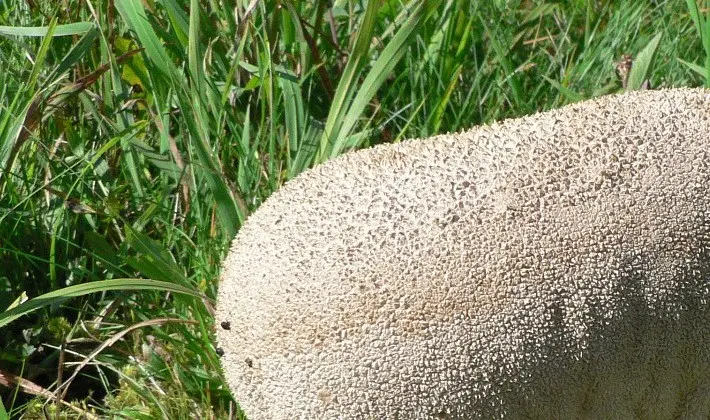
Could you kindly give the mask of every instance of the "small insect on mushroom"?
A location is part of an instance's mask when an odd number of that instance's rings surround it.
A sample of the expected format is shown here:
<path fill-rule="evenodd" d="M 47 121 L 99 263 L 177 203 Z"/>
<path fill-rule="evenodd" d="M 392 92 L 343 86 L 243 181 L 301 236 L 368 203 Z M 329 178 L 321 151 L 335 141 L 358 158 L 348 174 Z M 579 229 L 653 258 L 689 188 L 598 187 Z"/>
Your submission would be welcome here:
<path fill-rule="evenodd" d="M 673 89 L 609 96 L 460 133 L 372 148 L 342 156 L 297 176 L 269 198 L 243 225 L 224 264 L 217 305 L 217 319 L 231 319 L 231 328 L 216 329 L 217 341 L 227 351 L 221 361 L 231 390 L 249 419 L 442 419 L 710 418 L 710 187 L 710 92 L 700 89 Z"/>

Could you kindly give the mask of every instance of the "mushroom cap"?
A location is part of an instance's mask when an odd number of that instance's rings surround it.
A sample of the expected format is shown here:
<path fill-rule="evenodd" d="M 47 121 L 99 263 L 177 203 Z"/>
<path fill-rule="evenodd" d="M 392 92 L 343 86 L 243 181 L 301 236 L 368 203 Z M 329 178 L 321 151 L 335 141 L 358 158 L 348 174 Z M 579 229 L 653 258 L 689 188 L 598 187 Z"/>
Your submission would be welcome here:
<path fill-rule="evenodd" d="M 322 419 L 621 418 L 697 418 L 710 416 L 710 240 L 709 193 L 710 92 L 702 89 L 674 89 L 609 96 L 460 133 L 371 148 L 341 156 L 298 176 L 269 198 L 243 225 L 224 263 L 217 308 L 217 341 L 224 350 L 222 363 L 231 390 L 250 419 Z"/>

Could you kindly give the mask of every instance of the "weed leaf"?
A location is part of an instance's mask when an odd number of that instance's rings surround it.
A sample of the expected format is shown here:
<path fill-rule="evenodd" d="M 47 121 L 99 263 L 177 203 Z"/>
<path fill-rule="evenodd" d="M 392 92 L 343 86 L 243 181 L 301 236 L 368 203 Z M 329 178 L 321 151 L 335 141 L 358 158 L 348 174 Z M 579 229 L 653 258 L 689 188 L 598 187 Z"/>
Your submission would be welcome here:
<path fill-rule="evenodd" d="M 628 79 L 626 91 L 631 91 L 641 89 L 645 81 L 649 79 L 651 70 L 652 68 L 662 35 L 659 33 L 641 50 L 635 58 Z"/>

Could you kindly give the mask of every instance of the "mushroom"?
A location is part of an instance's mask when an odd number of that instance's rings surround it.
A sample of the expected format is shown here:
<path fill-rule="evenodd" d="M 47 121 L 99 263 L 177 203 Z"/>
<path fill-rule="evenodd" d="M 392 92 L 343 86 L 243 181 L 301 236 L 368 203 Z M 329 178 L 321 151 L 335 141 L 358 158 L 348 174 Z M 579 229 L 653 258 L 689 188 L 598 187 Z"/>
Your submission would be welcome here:
<path fill-rule="evenodd" d="M 230 389 L 249 419 L 339 419 L 608 418 L 708 418 L 710 411 L 710 90 L 670 89 L 609 96 L 460 133 L 376 147 L 344 155 L 297 176 L 266 201 L 243 225 L 224 263 L 216 314 L 218 343 L 224 351 L 222 363 Z"/>

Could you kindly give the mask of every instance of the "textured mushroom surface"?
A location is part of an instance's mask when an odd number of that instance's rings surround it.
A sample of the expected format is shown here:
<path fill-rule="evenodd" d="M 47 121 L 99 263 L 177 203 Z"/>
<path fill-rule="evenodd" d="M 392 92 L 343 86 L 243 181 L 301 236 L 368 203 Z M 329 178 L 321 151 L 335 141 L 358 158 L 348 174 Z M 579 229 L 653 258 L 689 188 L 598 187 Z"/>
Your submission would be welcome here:
<path fill-rule="evenodd" d="M 217 339 L 224 352 L 222 362 L 231 390 L 250 419 L 442 419 L 505 418 L 707 418 L 710 414 L 710 157 L 710 92 L 698 89 L 674 89 L 609 96 L 460 133 L 377 147 L 341 156 L 295 178 L 272 196 L 244 223 L 224 264 L 218 299 Z"/>

